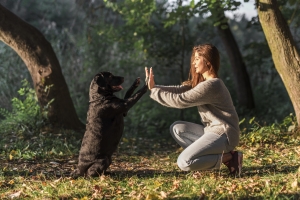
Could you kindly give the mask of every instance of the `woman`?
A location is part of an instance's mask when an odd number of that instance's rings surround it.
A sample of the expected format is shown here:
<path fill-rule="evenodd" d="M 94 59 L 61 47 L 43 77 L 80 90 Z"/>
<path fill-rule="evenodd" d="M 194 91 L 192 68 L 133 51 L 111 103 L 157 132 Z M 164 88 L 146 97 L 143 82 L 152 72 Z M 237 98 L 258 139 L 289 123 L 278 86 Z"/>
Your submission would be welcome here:
<path fill-rule="evenodd" d="M 194 47 L 192 52 L 189 79 L 180 86 L 163 86 L 155 85 L 153 70 L 150 67 L 150 75 L 147 68 L 145 68 L 146 73 L 146 77 L 149 77 L 148 86 L 151 92 L 150 97 L 164 106 L 181 109 L 196 106 L 201 117 L 203 125 L 200 125 L 184 121 L 177 121 L 172 124 L 170 128 L 171 134 L 178 144 L 185 149 L 178 157 L 177 164 L 182 170 L 187 171 L 220 169 L 222 162 L 227 166 L 231 175 L 240 175 L 242 166 L 242 162 L 243 156 L 241 152 L 233 151 L 239 142 L 239 120 L 229 92 L 223 82 L 218 76 L 218 72 L 220 64 L 219 52 L 216 47 L 210 44 L 202 44 Z"/>

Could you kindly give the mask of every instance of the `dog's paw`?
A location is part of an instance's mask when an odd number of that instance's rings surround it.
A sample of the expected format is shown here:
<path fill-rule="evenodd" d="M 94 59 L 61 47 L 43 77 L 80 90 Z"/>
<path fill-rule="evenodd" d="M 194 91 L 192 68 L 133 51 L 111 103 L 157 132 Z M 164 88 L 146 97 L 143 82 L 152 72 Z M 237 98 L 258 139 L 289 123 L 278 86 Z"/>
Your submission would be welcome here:
<path fill-rule="evenodd" d="M 134 87 L 138 87 L 140 83 L 140 77 L 136 78 L 136 79 L 133 84 Z"/>
<path fill-rule="evenodd" d="M 82 176 L 77 168 L 76 170 L 75 170 L 70 173 L 70 177 L 74 179 L 76 179 Z"/>

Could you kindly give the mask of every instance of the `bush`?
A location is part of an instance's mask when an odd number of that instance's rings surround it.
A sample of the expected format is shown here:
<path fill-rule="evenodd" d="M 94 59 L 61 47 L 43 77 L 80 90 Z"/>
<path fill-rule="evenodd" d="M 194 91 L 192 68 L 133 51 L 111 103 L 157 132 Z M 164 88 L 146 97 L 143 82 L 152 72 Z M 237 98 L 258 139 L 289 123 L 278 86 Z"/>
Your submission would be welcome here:
<path fill-rule="evenodd" d="M 285 117 L 283 121 L 280 123 L 274 123 L 269 126 L 264 125 L 260 125 L 256 120 L 255 122 L 255 117 L 249 120 L 249 124 L 250 128 L 246 128 L 242 129 L 242 135 L 241 139 L 242 143 L 253 144 L 270 144 L 287 143 L 292 142 L 299 137 L 299 131 L 297 128 L 297 121 L 295 115 L 291 114 L 289 116 Z M 244 123 L 243 119 L 240 123 Z"/>
<path fill-rule="evenodd" d="M 33 135 L 33 133 L 40 129 L 47 121 L 47 108 L 41 109 L 38 103 L 37 97 L 35 91 L 30 86 L 29 82 L 25 78 L 22 82 L 22 87 L 18 91 L 20 98 L 14 97 L 12 100 L 12 110 L 10 111 L 4 108 L 0 108 L 0 113 L 4 118 L 0 123 L 0 129 L 2 134 L 10 132 L 16 133 L 19 136 L 28 136 Z"/>

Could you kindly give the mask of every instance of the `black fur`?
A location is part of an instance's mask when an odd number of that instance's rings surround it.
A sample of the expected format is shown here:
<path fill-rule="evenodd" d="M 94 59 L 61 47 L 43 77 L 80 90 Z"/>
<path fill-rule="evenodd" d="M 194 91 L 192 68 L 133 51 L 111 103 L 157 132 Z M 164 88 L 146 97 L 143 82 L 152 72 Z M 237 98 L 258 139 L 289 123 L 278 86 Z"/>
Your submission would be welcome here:
<path fill-rule="evenodd" d="M 133 91 L 139 86 L 140 82 L 139 78 L 136 79 L 133 84 L 127 92 L 124 99 L 121 99 L 112 94 L 122 89 L 121 85 L 125 79 L 119 76 L 115 76 L 109 72 L 102 72 L 97 74 L 96 74 L 90 85 L 89 97 L 90 99 L 89 109 L 87 115 L 87 119 L 86 130 L 82 141 L 77 168 L 72 174 L 73 177 L 84 176 L 98 176 L 105 172 L 112 162 L 111 156 L 116 150 L 123 133 L 124 124 L 123 117 L 126 116 L 127 112 L 147 91 L 147 84 L 146 84 L 132 96 Z"/>

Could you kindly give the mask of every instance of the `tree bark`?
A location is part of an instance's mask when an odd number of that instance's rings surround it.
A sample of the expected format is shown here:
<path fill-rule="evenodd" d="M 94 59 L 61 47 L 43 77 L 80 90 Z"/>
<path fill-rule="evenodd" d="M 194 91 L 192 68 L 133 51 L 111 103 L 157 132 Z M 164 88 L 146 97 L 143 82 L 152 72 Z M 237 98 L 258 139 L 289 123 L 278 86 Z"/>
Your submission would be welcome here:
<path fill-rule="evenodd" d="M 224 46 L 230 61 L 232 67 L 234 79 L 235 84 L 237 93 L 238 101 L 239 105 L 245 108 L 251 109 L 255 109 L 255 105 L 250 79 L 247 70 L 240 51 L 236 41 L 233 35 L 229 26 L 228 22 L 222 22 L 221 24 L 217 26 L 218 33 Z"/>
<path fill-rule="evenodd" d="M 217 31 L 219 35 L 227 53 L 232 68 L 234 81 L 235 84 L 238 101 L 239 106 L 249 109 L 254 109 L 255 105 L 250 79 L 244 62 L 240 51 L 236 41 L 232 33 L 229 25 L 227 21 L 228 21 L 224 13 L 224 10 L 219 1 L 215 1 L 210 9 L 214 20 L 217 25 Z"/>
<path fill-rule="evenodd" d="M 11 12 L 0 4 L 0 39 L 14 50 L 22 59 L 30 72 L 41 109 L 43 109 L 48 105 L 48 118 L 51 124 L 57 127 L 61 127 L 73 129 L 85 128 L 83 124 L 79 119 L 76 112 L 66 83 L 61 71 L 61 67 L 51 45 L 42 34 L 39 30 L 24 21 Z M 48 103 L 52 100 L 54 100 L 49 106 Z"/>
<path fill-rule="evenodd" d="M 288 25 L 281 12 L 280 11 L 276 0 L 257 0 L 258 4 L 257 5 L 258 14 L 261 25 L 270 49 L 275 66 L 286 88 L 294 108 L 298 124 L 299 127 L 300 123 L 300 59 L 299 54 Z"/>

